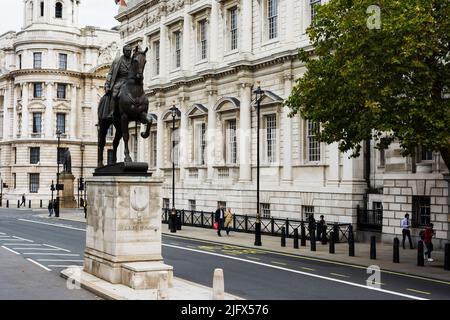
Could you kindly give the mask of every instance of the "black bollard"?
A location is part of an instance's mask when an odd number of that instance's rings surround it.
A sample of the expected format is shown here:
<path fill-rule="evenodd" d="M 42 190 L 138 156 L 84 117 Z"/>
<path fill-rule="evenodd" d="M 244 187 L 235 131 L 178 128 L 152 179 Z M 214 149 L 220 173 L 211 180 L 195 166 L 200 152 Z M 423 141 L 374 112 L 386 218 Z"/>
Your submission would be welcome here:
<path fill-rule="evenodd" d="M 41 198 L 40 203 L 40 208 L 44 207 L 43 206 L 43 202 Z"/>
<path fill-rule="evenodd" d="M 394 263 L 398 263 L 400 262 L 399 259 L 399 243 L 400 243 L 398 238 L 396 237 L 394 238 L 393 249 L 393 261 Z"/>
<path fill-rule="evenodd" d="M 335 252 L 334 234 L 334 232 L 332 231 L 330 232 L 329 247 L 329 252 L 330 254 L 334 254 Z"/>
<path fill-rule="evenodd" d="M 282 227 L 281 230 L 281 247 L 286 247 L 286 231 L 285 227 Z"/>
<path fill-rule="evenodd" d="M 310 250 L 312 251 L 316 251 L 316 239 L 315 230 L 316 229 L 312 228 L 310 230 L 310 245 L 311 243 Z"/>
<path fill-rule="evenodd" d="M 327 239 L 326 226 L 325 226 L 321 236 L 321 243 L 324 245 L 328 244 L 327 243 Z"/>
<path fill-rule="evenodd" d="M 420 266 L 424 266 L 424 244 L 422 240 L 419 240 L 418 245 L 417 261 L 417 265 Z"/>
<path fill-rule="evenodd" d="M 20 200 L 18 200 L 17 203 L 17 208 L 20 208 Z"/>
<path fill-rule="evenodd" d="M 334 240 L 335 243 L 339 243 L 340 242 L 339 237 L 339 227 L 338 223 L 334 223 L 333 227 L 334 237 L 335 237 Z"/>
<path fill-rule="evenodd" d="M 29 208 L 31 208 L 31 200 L 29 200 Z"/>
<path fill-rule="evenodd" d="M 349 229 L 348 243 L 349 245 L 349 256 L 354 257 L 355 255 L 355 244 L 353 230 L 353 226 L 351 225 L 350 224 Z"/>
<path fill-rule="evenodd" d="M 303 221 L 301 224 L 301 246 L 306 246 L 306 232 L 305 227 Z"/>
<path fill-rule="evenodd" d="M 444 248 L 445 253 L 444 262 L 444 270 L 450 270 L 450 243 L 446 243 L 448 244 L 445 244 L 445 250 Z"/>
<path fill-rule="evenodd" d="M 294 231 L 294 249 L 298 249 L 299 247 L 299 241 L 298 228 L 295 228 Z"/>
<path fill-rule="evenodd" d="M 6 207 L 9 208 L 9 200 L 7 200 L 6 203 Z"/>
<path fill-rule="evenodd" d="M 376 238 L 375 236 L 371 236 L 370 249 L 370 259 L 375 260 L 376 260 Z"/>

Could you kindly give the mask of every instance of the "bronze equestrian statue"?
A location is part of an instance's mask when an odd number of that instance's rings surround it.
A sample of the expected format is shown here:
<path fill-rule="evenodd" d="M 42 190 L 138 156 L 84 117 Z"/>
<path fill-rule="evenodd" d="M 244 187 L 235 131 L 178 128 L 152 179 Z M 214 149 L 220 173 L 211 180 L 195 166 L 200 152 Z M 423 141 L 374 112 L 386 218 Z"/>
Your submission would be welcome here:
<path fill-rule="evenodd" d="M 124 162 L 128 163 L 132 162 L 130 155 L 128 146 L 129 134 L 128 128 L 129 122 L 134 121 L 147 125 L 146 131 L 140 135 L 145 139 L 149 136 L 151 124 L 151 119 L 148 115 L 148 100 L 145 94 L 143 86 L 143 76 L 146 63 L 146 54 L 148 50 L 142 51 L 137 47 L 132 54 L 132 48 L 128 45 L 123 48 L 124 55 L 114 61 L 107 77 L 105 87 L 106 93 L 100 102 L 98 110 L 98 168 L 103 167 L 103 153 L 106 142 L 106 137 L 109 126 L 114 125 L 116 130 L 113 145 L 113 163 L 117 163 L 117 149 L 121 139 L 123 138 L 124 142 L 125 155 Z"/>

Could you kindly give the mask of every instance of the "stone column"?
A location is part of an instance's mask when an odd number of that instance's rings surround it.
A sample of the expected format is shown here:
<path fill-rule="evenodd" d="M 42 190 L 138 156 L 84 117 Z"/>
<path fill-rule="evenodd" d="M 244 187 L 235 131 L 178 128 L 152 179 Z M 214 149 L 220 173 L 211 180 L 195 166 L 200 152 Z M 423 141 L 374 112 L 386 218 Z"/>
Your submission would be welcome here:
<path fill-rule="evenodd" d="M 291 32 L 285 32 L 286 36 L 285 42 L 290 44 L 294 44 L 295 40 L 295 37 L 296 33 L 294 32 L 295 28 L 295 23 L 294 17 L 295 11 L 294 9 L 296 0 L 286 0 L 284 6 L 285 4 L 286 16 L 286 30 L 288 30 Z"/>
<path fill-rule="evenodd" d="M 28 107 L 29 101 L 30 89 L 32 92 L 32 85 L 31 83 L 27 83 L 23 85 L 23 90 L 22 95 L 23 93 L 22 100 L 22 132 L 21 137 L 24 138 L 28 137 L 28 121 L 29 117 L 28 112 Z"/>
<path fill-rule="evenodd" d="M 157 156 L 156 154 L 157 160 L 157 171 L 160 175 L 162 173 L 162 169 L 164 165 L 164 122 L 162 116 L 163 116 L 163 112 L 162 112 L 158 115 L 157 126 Z"/>
<path fill-rule="evenodd" d="M 17 117 L 17 113 L 18 103 L 17 101 L 20 93 L 20 89 L 21 85 L 14 85 L 13 89 L 15 94 L 14 93 L 13 107 L 13 111 L 12 109 L 13 115 L 13 123 L 11 124 L 12 128 L 12 135 L 14 135 L 10 138 L 14 139 L 16 138 L 18 129 Z"/>
<path fill-rule="evenodd" d="M 77 107 L 77 89 L 76 85 L 71 85 L 71 89 L 70 91 L 71 97 L 70 106 L 71 104 L 70 117 L 70 139 L 76 139 L 76 125 L 78 116 Z"/>
<path fill-rule="evenodd" d="M 212 1 L 212 5 L 211 9 L 210 18 L 208 29 L 208 38 L 211 44 L 210 49 L 209 61 L 212 63 L 217 62 L 218 58 L 218 39 L 219 39 L 218 35 L 220 31 L 219 30 L 219 5 L 217 1 Z"/>
<path fill-rule="evenodd" d="M 186 114 L 187 108 L 187 102 L 185 97 L 181 97 L 183 98 L 179 98 L 179 107 L 181 114 L 180 123 L 179 150 L 179 159 L 180 181 L 183 181 L 185 178 L 185 173 L 186 169 L 185 168 L 188 162 L 188 118 Z"/>
<path fill-rule="evenodd" d="M 170 49 L 168 45 L 168 41 L 167 28 L 164 24 L 166 20 L 166 16 L 161 16 L 161 22 L 160 20 L 161 25 L 160 30 L 160 78 L 162 82 L 166 79 L 168 72 L 168 61 L 166 55 L 170 53 Z"/>
<path fill-rule="evenodd" d="M 44 136 L 47 138 L 53 137 L 53 124 L 55 124 L 54 118 L 53 105 L 52 101 L 53 99 L 54 84 L 53 82 L 49 82 L 47 83 L 46 84 L 46 105 L 44 119 Z"/>
<path fill-rule="evenodd" d="M 240 181 L 251 181 L 251 156 L 252 152 L 251 133 L 251 84 L 248 82 L 241 82 L 240 87 L 240 130 L 239 134 L 240 140 L 240 144 L 239 148 L 240 152 Z"/>
<path fill-rule="evenodd" d="M 214 178 L 215 150 L 216 124 L 216 117 L 215 104 L 217 100 L 217 91 L 211 88 L 207 91 L 208 95 L 208 113 L 207 136 L 207 177 L 208 181 L 212 181 Z"/>
<path fill-rule="evenodd" d="M 182 69 L 185 70 L 192 70 L 191 63 L 190 44 L 192 43 L 191 40 L 192 17 L 188 12 L 190 8 L 190 5 L 186 4 L 185 3 L 184 12 L 184 16 L 182 36 L 183 36 L 182 53 Z"/>
<path fill-rule="evenodd" d="M 240 51 L 245 54 L 250 54 L 252 51 L 252 34 L 253 36 L 252 27 L 252 1 L 245 0 L 241 0 L 241 14 L 242 28 L 242 32 L 239 33 L 240 37 Z"/>
<path fill-rule="evenodd" d="M 293 178 L 292 159 L 292 118 L 288 117 L 289 112 L 289 108 L 283 107 L 282 117 L 283 125 L 283 161 L 283 180 L 287 182 L 291 182 Z M 293 76 L 290 70 L 284 74 L 284 95 L 287 99 L 291 93 L 292 89 L 292 82 Z"/>

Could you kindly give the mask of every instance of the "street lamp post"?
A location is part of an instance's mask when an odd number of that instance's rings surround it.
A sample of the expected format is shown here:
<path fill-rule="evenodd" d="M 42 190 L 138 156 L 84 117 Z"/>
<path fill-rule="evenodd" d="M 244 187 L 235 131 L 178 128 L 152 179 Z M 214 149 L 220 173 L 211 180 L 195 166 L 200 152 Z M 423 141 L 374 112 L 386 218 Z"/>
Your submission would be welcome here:
<path fill-rule="evenodd" d="M 58 141 L 57 148 L 57 174 L 56 193 L 56 200 L 55 217 L 59 217 L 60 209 L 60 203 L 59 194 L 60 186 L 59 182 L 60 170 L 60 145 L 61 131 L 57 130 L 56 134 L 57 136 Z"/>
<path fill-rule="evenodd" d="M 83 205 L 85 200 L 83 196 L 84 186 L 83 174 L 84 166 L 84 156 L 85 146 L 82 142 L 80 146 L 81 154 L 81 170 L 80 179 L 79 183 L 78 190 L 81 191 L 81 198 L 83 201 Z M 80 205 L 80 199 L 79 197 L 78 202 Z"/>
<path fill-rule="evenodd" d="M 257 121 L 257 179 L 257 209 L 256 213 L 255 232 L 255 239 L 254 246 L 262 246 L 261 237 L 261 226 L 260 203 L 260 104 L 264 91 L 260 89 L 259 81 L 258 86 L 254 92 L 256 97 Z"/>
<path fill-rule="evenodd" d="M 175 206 L 175 134 L 174 136 L 175 130 L 175 119 L 178 114 L 178 116 L 180 115 L 180 111 L 175 105 L 175 101 L 173 101 L 173 105 L 170 109 L 172 116 L 172 209 L 170 217 L 170 230 L 172 233 L 176 233 L 177 227 L 177 216 Z"/>

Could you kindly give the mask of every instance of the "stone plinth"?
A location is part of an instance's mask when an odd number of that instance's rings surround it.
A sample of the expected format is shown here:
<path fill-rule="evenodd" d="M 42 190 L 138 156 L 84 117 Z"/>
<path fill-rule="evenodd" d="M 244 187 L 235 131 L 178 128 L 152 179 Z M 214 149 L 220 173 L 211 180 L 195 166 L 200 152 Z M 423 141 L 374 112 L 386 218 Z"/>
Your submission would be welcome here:
<path fill-rule="evenodd" d="M 60 174 L 59 178 L 60 184 L 64 184 L 64 189 L 60 194 L 60 208 L 76 208 L 77 204 L 76 200 L 74 196 L 74 182 L 75 178 L 73 174 L 68 172 L 64 172 Z"/>
<path fill-rule="evenodd" d="M 164 285 L 170 286 L 173 275 L 172 267 L 164 264 L 161 252 L 161 190 L 162 182 L 151 177 L 127 176 L 97 176 L 87 180 L 88 186 L 88 204 L 86 246 L 84 260 L 84 271 L 113 284 L 121 284 L 138 290 L 157 289 L 161 286 L 160 281 L 165 281 Z"/>

